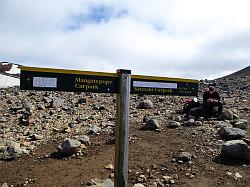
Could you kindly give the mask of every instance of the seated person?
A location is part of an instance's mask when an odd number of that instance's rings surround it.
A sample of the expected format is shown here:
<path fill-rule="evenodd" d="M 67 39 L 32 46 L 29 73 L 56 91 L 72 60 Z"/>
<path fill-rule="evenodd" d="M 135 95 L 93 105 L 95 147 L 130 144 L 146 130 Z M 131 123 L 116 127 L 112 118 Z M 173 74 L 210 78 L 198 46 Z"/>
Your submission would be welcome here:
<path fill-rule="evenodd" d="M 218 118 L 220 117 L 222 113 L 223 105 L 221 101 L 219 93 L 215 90 L 213 86 L 211 86 L 204 92 L 203 96 L 204 110 L 204 116 L 206 119 L 210 117 L 214 114 L 214 107 L 218 107 L 218 112 L 216 113 L 216 117 Z"/>

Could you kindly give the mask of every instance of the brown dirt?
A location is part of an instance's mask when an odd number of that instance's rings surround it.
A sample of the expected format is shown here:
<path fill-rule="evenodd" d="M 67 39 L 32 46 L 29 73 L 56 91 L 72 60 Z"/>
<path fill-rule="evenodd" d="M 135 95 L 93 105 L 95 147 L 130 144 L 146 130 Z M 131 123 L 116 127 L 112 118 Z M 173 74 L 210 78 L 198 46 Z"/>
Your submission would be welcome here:
<path fill-rule="evenodd" d="M 213 128 L 208 125 L 203 132 L 204 127 L 181 127 L 177 129 L 169 129 L 162 124 L 164 130 L 160 133 L 140 130 L 140 125 L 133 123 L 130 126 L 130 134 L 133 141 L 130 141 L 129 154 L 129 187 L 134 184 L 139 175 L 145 174 L 147 178 L 147 185 L 166 175 L 174 177 L 175 182 L 172 186 L 198 187 L 215 186 L 227 186 L 231 187 L 240 186 L 250 186 L 250 164 L 227 160 L 222 160 L 218 157 L 220 148 L 218 144 L 219 139 L 212 130 Z M 0 183 L 6 182 L 15 186 L 23 186 L 26 182 L 28 186 L 81 186 L 91 179 L 95 178 L 104 179 L 108 178 L 112 171 L 103 168 L 114 161 L 114 145 L 110 145 L 104 144 L 109 135 L 102 134 L 102 135 L 91 137 L 92 145 L 88 147 L 85 156 L 63 159 L 49 156 L 45 157 L 56 151 L 57 142 L 42 145 L 30 156 L 8 162 L 4 161 L 0 161 Z M 190 152 L 197 157 L 191 161 L 194 163 L 190 165 L 186 163 L 180 164 L 173 162 L 174 155 L 178 155 L 181 150 Z M 232 176 L 226 175 L 228 171 L 232 173 L 239 172 L 243 177 L 235 180 Z M 187 173 L 195 175 L 193 179 L 188 178 Z M 150 169 L 150 173 L 146 173 L 146 169 Z"/>

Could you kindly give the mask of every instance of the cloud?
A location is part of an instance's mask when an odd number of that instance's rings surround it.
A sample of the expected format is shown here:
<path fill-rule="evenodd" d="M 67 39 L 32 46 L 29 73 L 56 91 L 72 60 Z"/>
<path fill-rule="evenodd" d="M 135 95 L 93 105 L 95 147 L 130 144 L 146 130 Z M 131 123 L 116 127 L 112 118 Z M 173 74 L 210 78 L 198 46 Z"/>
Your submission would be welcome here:
<path fill-rule="evenodd" d="M 90 1 L 78 0 L 55 0 L 51 1 L 47 0 L 36 2 L 29 0 L 1 0 L 0 5 L 0 43 L 5 45 L 0 45 L 0 60 L 6 60 L 32 66 L 37 66 L 114 72 L 120 68 L 132 69 L 132 73 L 140 74 L 194 78 L 214 78 L 239 69 L 249 65 L 250 34 L 250 13 L 248 9 L 250 2 L 246 0 L 231 1 L 225 0 L 218 1 L 212 0 L 208 1 L 192 0 L 188 1 L 180 0 L 158 0 L 153 2 L 147 0 L 141 1 L 109 0 L 104 2 L 99 0 Z"/>

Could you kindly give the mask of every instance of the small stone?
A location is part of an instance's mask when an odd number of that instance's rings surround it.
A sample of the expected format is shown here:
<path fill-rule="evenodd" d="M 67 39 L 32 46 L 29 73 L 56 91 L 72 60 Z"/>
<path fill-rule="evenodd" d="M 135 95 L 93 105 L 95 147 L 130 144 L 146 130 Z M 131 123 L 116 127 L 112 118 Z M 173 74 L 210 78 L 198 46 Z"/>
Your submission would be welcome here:
<path fill-rule="evenodd" d="M 23 104 L 23 108 L 28 111 L 33 111 L 34 109 L 34 107 L 32 103 L 27 101 L 24 101 Z"/>
<path fill-rule="evenodd" d="M 140 183 L 136 183 L 136 185 L 135 183 L 133 187 L 146 187 L 144 185 Z"/>
<path fill-rule="evenodd" d="M 170 180 L 173 178 L 170 176 L 163 176 L 162 179 L 163 179 L 165 183 L 170 183 Z"/>
<path fill-rule="evenodd" d="M 236 179 L 237 178 L 242 178 L 242 174 L 241 176 L 237 171 L 235 174 Z"/>
<path fill-rule="evenodd" d="M 189 119 L 188 121 L 184 121 L 183 124 L 183 126 L 188 126 L 189 127 L 194 125 L 195 121 L 194 119 Z"/>
<path fill-rule="evenodd" d="M 137 183 L 132 186 L 134 187 L 146 187 L 144 185 L 140 183 Z"/>
<path fill-rule="evenodd" d="M 149 119 L 146 123 L 144 127 L 146 130 L 160 130 L 161 128 L 161 127 L 156 119 Z"/>
<path fill-rule="evenodd" d="M 79 104 L 85 104 L 86 102 L 86 98 L 80 98 L 78 101 Z"/>
<path fill-rule="evenodd" d="M 169 123 L 168 127 L 171 128 L 176 128 L 181 127 L 181 123 L 176 121 L 173 121 Z"/>
<path fill-rule="evenodd" d="M 172 178 L 169 183 L 172 184 L 176 183 L 175 182 Z"/>
<path fill-rule="evenodd" d="M 89 133 L 99 135 L 101 132 L 101 127 L 99 127 L 95 125 L 93 125 L 93 126 L 88 128 L 89 132 Z"/>
<path fill-rule="evenodd" d="M 147 187 L 157 187 L 157 183 L 155 181 L 153 184 L 149 184 L 149 186 Z"/>
<path fill-rule="evenodd" d="M 147 99 L 147 100 L 140 101 L 140 102 L 137 107 L 139 109 L 149 109 L 153 107 L 153 105 L 152 101 L 151 101 Z"/>
<path fill-rule="evenodd" d="M 246 119 L 241 119 L 233 125 L 236 129 L 237 128 L 243 129 L 243 130 L 248 128 L 248 123 Z"/>
<path fill-rule="evenodd" d="M 109 177 L 112 178 L 114 178 L 114 173 L 111 173 Z"/>
<path fill-rule="evenodd" d="M 182 161 L 185 162 L 190 161 L 192 158 L 192 154 L 188 152 L 181 152 L 181 153 L 177 158 L 177 159 Z"/>
<path fill-rule="evenodd" d="M 103 181 L 99 180 L 94 181 L 94 185 L 91 186 L 94 187 L 114 187 L 114 183 L 111 179 L 107 179 Z"/>
<path fill-rule="evenodd" d="M 231 120 L 233 119 L 233 112 L 229 110 L 225 109 L 224 109 L 221 116 L 222 119 Z"/>
<path fill-rule="evenodd" d="M 8 184 L 6 183 L 4 183 L 0 186 L 3 187 L 8 187 Z"/>
<path fill-rule="evenodd" d="M 12 141 L 1 141 L 0 139 L 0 160 L 3 159 L 3 160 L 14 159 L 21 157 L 21 156 L 26 154 L 27 156 L 29 153 L 29 151 L 23 148 L 21 148 L 19 143 Z"/>
<path fill-rule="evenodd" d="M 62 144 L 58 145 L 58 151 L 62 153 L 68 154 L 72 154 L 70 155 L 77 153 L 78 149 L 79 147 L 80 149 L 81 143 L 81 142 L 75 139 L 72 139 L 66 138 Z"/>
<path fill-rule="evenodd" d="M 195 121 L 194 124 L 194 126 L 202 126 L 203 125 L 201 121 Z"/>
<path fill-rule="evenodd" d="M 216 122 L 214 126 L 215 126 L 215 128 L 229 127 L 232 127 L 230 123 L 227 121 L 219 121 L 217 122 Z"/>
<path fill-rule="evenodd" d="M 114 166 L 111 164 L 109 164 L 105 166 L 105 169 L 114 170 Z"/>
<path fill-rule="evenodd" d="M 44 137 L 43 136 L 35 134 L 33 134 L 29 136 L 30 140 L 35 141 L 40 140 Z"/>
<path fill-rule="evenodd" d="M 8 121 L 5 117 L 1 116 L 0 117 L 0 123 L 3 123 Z"/>
<path fill-rule="evenodd" d="M 192 175 L 191 173 L 189 176 L 190 179 L 193 179 L 194 177 L 193 173 Z"/>
<path fill-rule="evenodd" d="M 141 183 L 142 182 L 148 181 L 147 180 L 147 179 L 145 175 L 140 175 L 137 180 L 137 181 Z"/>
<path fill-rule="evenodd" d="M 53 97 L 51 103 L 51 107 L 55 108 L 59 108 L 64 104 L 64 100 L 58 97 Z"/>
<path fill-rule="evenodd" d="M 86 145 L 90 145 L 91 144 L 89 136 L 85 135 L 84 135 L 77 137 L 77 141 L 78 140 L 82 143 Z"/>
<path fill-rule="evenodd" d="M 143 123 L 145 123 L 153 117 L 148 116 L 150 115 L 145 115 L 143 118 Z"/>

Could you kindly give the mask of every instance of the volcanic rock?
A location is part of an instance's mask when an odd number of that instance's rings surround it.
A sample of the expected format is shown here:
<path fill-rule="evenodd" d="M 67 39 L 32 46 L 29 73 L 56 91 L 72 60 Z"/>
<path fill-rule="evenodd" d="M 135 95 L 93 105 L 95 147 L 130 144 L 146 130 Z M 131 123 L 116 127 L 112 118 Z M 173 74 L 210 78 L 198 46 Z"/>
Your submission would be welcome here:
<path fill-rule="evenodd" d="M 244 137 L 246 133 L 247 132 L 243 130 L 238 128 L 224 127 L 222 127 L 219 131 L 219 133 L 222 139 L 223 138 L 227 140 L 231 140 L 240 139 Z"/>
<path fill-rule="evenodd" d="M 51 103 L 51 107 L 55 108 L 59 108 L 64 104 L 64 100 L 58 97 L 53 97 Z"/>
<path fill-rule="evenodd" d="M 236 129 L 237 128 L 243 129 L 243 130 L 248 128 L 248 123 L 246 119 L 241 119 L 233 125 Z"/>
<path fill-rule="evenodd" d="M 147 100 L 140 101 L 137 107 L 139 109 L 149 109 L 153 107 L 153 105 L 152 101 L 147 99 Z"/>
<path fill-rule="evenodd" d="M 114 182 L 110 179 L 103 180 L 95 179 L 91 179 L 91 181 L 87 185 L 91 187 L 114 187 Z"/>
<path fill-rule="evenodd" d="M 86 98 L 80 98 L 78 101 L 79 104 L 85 104 L 86 102 Z"/>
<path fill-rule="evenodd" d="M 178 155 L 177 159 L 182 161 L 185 162 L 190 161 L 192 158 L 192 154 L 188 152 L 181 152 L 179 156 Z"/>
<path fill-rule="evenodd" d="M 223 109 L 221 117 L 222 119 L 231 120 L 233 119 L 234 115 L 232 111 L 225 109 Z"/>
<path fill-rule="evenodd" d="M 66 138 L 62 144 L 58 145 L 58 150 L 60 153 L 69 154 L 73 154 L 77 153 L 81 145 L 81 142 L 75 139 L 72 139 Z"/>
<path fill-rule="evenodd" d="M 12 141 L 10 141 L 0 140 L 0 159 L 6 160 L 9 159 L 14 159 L 20 157 L 25 154 L 29 154 L 29 151 L 25 149 L 21 148 L 19 143 Z"/>
<path fill-rule="evenodd" d="M 99 135 L 101 132 L 101 127 L 99 127 L 95 125 L 91 126 L 88 128 L 88 130 L 90 134 L 94 134 Z"/>
<path fill-rule="evenodd" d="M 247 160 L 250 161 L 250 146 L 246 144 L 243 140 L 233 140 L 225 142 L 221 149 L 221 154 L 223 157 L 234 158 L 243 160 Z"/>
<path fill-rule="evenodd" d="M 147 122 L 145 124 L 144 129 L 147 130 L 160 130 L 161 128 L 161 127 L 156 119 L 151 119 L 147 120 Z"/>
<path fill-rule="evenodd" d="M 229 127 L 233 127 L 232 126 L 228 121 L 219 121 L 214 124 L 215 128 Z"/>
<path fill-rule="evenodd" d="M 181 123 L 176 121 L 173 121 L 169 123 L 168 127 L 171 128 L 176 128 L 181 127 Z"/>

